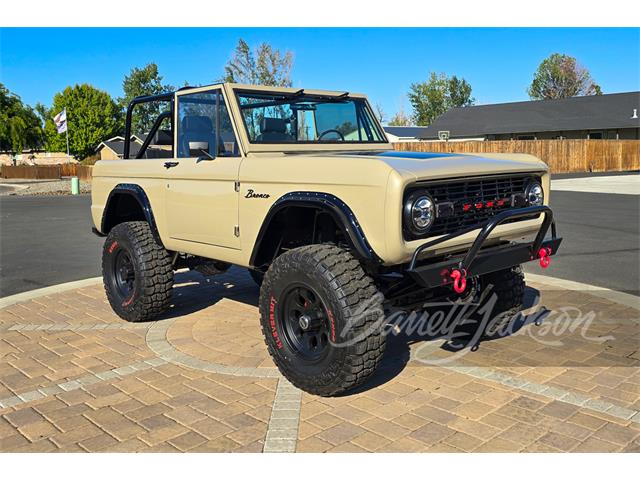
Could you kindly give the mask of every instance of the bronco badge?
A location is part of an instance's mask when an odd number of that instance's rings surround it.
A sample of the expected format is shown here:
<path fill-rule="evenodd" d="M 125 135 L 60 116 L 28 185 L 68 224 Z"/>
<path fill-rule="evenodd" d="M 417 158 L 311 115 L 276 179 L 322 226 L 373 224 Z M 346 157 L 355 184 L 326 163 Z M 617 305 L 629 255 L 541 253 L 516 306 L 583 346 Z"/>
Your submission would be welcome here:
<path fill-rule="evenodd" d="M 245 196 L 245 198 L 270 198 L 270 195 L 265 193 L 255 193 L 253 189 L 248 189 L 247 193 Z"/>

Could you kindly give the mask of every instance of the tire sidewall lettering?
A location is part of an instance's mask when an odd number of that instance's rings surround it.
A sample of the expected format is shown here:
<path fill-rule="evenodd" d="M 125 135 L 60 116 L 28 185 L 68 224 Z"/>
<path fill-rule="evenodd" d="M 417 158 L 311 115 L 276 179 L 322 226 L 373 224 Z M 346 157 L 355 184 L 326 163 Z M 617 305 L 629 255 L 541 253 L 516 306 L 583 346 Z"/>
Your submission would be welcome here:
<path fill-rule="evenodd" d="M 278 349 L 282 349 L 283 345 L 278 333 L 278 330 L 276 322 L 276 307 L 278 302 L 273 294 L 271 293 L 269 303 L 269 322 L 271 329 L 271 334 L 274 340 L 275 344 Z"/>
<path fill-rule="evenodd" d="M 336 341 L 336 334 L 335 319 L 332 310 L 328 307 L 327 311 L 330 327 L 330 341 L 333 343 L 337 342 Z"/>
<path fill-rule="evenodd" d="M 298 357 L 282 338 L 284 328 L 278 307 L 278 299 L 291 283 L 305 283 L 312 287 L 321 297 L 328 313 L 330 332 L 330 343 L 334 344 L 342 321 L 339 313 L 336 319 L 335 311 L 340 312 L 340 305 L 335 303 L 334 295 L 327 281 L 325 286 L 322 281 L 316 278 L 313 272 L 311 268 L 309 271 L 288 271 L 284 274 L 272 279 L 270 292 L 268 297 L 267 312 L 267 319 L 270 338 L 274 353 L 286 362 L 299 362 Z M 317 364 L 308 364 L 301 361 L 297 366 L 306 370 L 309 375 L 317 376 L 319 379 L 325 377 L 327 382 L 337 374 L 346 354 L 346 349 L 340 346 L 334 346 L 323 361 Z"/>
<path fill-rule="evenodd" d="M 134 289 L 128 297 L 117 300 L 121 309 L 125 311 L 135 311 L 140 289 L 141 275 L 138 261 L 135 254 L 136 250 L 129 240 L 126 237 L 118 236 L 112 240 L 108 238 L 105 246 L 107 253 L 112 259 L 110 262 L 111 275 L 115 277 L 115 259 L 118 251 L 123 250 L 127 251 L 131 259 L 135 273 Z M 116 296 L 116 287 L 113 282 L 111 287 Z M 113 278 L 109 281 L 116 282 Z"/>

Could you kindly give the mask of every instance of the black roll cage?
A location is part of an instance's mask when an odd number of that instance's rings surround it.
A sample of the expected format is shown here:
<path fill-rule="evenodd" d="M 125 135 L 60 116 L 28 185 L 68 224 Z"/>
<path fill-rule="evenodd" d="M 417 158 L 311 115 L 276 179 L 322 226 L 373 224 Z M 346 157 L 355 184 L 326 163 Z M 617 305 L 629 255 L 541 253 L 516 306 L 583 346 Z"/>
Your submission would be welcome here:
<path fill-rule="evenodd" d="M 174 118 L 175 96 L 175 92 L 170 92 L 154 95 L 135 97 L 129 104 L 126 111 L 124 149 L 123 154 L 123 159 L 130 159 L 131 126 L 133 109 L 136 105 L 158 101 L 170 102 L 170 110 L 164 112 L 159 115 L 154 124 L 146 139 L 135 158 L 141 158 L 160 126 L 163 120 L 167 118 L 167 115 L 170 115 L 171 126 L 172 132 L 175 132 Z M 173 148 L 175 151 L 175 144 Z"/>

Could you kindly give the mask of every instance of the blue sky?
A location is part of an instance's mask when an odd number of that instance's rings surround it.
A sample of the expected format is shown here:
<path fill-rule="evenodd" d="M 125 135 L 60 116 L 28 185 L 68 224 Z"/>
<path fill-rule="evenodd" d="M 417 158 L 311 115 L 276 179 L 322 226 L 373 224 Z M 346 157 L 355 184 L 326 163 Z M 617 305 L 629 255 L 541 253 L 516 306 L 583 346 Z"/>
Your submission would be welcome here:
<path fill-rule="evenodd" d="M 395 113 L 402 103 L 410 111 L 406 93 L 411 83 L 424 80 L 431 70 L 464 77 L 472 85 L 477 104 L 527 100 L 526 89 L 538 64 L 551 53 L 558 52 L 574 56 L 588 68 L 605 93 L 640 90 L 640 29 L 598 28 L 298 28 L 1 28 L 0 33 L 0 81 L 30 105 L 39 101 L 49 105 L 55 92 L 70 84 L 87 82 L 116 96 L 120 95 L 123 76 L 133 67 L 155 61 L 167 82 L 177 85 L 210 83 L 221 76 L 223 67 L 241 36 L 252 46 L 265 41 L 280 49 L 291 50 L 295 57 L 293 73 L 294 86 L 366 92 L 373 103 L 380 103 L 388 115 Z"/>

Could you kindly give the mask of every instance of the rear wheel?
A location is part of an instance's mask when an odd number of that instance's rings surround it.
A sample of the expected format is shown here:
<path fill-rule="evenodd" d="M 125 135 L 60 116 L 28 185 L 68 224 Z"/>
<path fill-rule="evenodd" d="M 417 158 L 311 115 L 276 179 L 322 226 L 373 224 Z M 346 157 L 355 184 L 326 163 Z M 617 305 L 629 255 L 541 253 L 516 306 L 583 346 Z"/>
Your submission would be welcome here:
<path fill-rule="evenodd" d="M 148 223 L 138 221 L 118 224 L 110 232 L 104 244 L 102 260 L 103 282 L 108 300 L 115 313 L 127 321 L 136 322 L 149 320 L 163 313 L 170 305 L 173 282 L 173 272 L 171 259 L 167 251 L 155 240 Z"/>
<path fill-rule="evenodd" d="M 362 384 L 376 369 L 384 353 L 385 341 L 382 331 L 384 316 L 382 304 L 383 297 L 357 260 L 340 248 L 328 245 L 311 245 L 287 251 L 275 260 L 265 275 L 259 301 L 262 329 L 269 352 L 283 375 L 297 387 L 310 393 L 325 396 L 336 395 Z"/>

